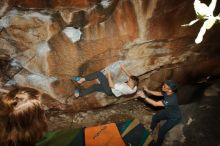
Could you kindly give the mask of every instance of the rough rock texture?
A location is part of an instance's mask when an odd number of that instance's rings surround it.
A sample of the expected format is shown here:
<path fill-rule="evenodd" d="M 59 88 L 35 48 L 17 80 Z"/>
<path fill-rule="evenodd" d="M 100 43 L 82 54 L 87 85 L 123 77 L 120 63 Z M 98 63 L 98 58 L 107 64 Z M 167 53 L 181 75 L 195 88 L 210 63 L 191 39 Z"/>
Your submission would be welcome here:
<path fill-rule="evenodd" d="M 220 77 L 220 52 L 219 48 L 220 32 L 219 24 L 215 25 L 212 29 L 207 31 L 201 44 L 197 45 L 193 42 L 202 24 L 201 22 L 191 27 L 181 27 L 180 25 L 187 23 L 195 18 L 192 0 L 110 0 L 68 0 L 64 1 L 58 0 L 0 0 L 0 88 L 11 89 L 15 86 L 25 86 L 37 89 L 51 96 L 44 94 L 41 99 L 49 120 L 50 130 L 69 127 L 78 127 L 110 122 L 118 122 L 130 118 L 138 118 L 148 127 L 151 114 L 145 109 L 143 104 L 133 101 L 106 107 L 112 103 L 123 102 L 124 98 L 107 97 L 103 94 L 96 93 L 77 99 L 73 97 L 73 89 L 79 85 L 70 81 L 72 75 L 85 75 L 106 68 L 112 72 L 114 80 L 125 81 L 126 77 L 120 72 L 119 63 L 124 64 L 131 73 L 138 76 L 141 81 L 139 88 L 144 84 L 151 89 L 159 89 L 164 79 L 173 79 L 182 85 L 178 93 L 180 104 L 189 104 L 181 106 L 184 118 L 181 124 L 171 132 L 165 145 L 189 146 L 219 144 L 219 130 L 218 126 L 219 114 L 215 111 L 219 111 L 219 83 L 208 86 L 203 95 L 197 93 L 204 93 L 200 85 L 214 76 Z M 92 112 L 93 108 L 105 107 L 105 112 L 102 108 Z M 219 10 L 220 2 L 218 0 L 216 10 Z M 93 82 L 82 85 L 86 87 L 90 86 Z M 211 1 L 203 0 L 207 5 Z M 80 112 L 73 114 L 67 112 Z"/>
<path fill-rule="evenodd" d="M 199 45 L 195 45 L 194 40 L 201 24 L 186 28 L 181 27 L 180 25 L 188 22 L 194 18 L 193 2 L 189 0 L 183 1 L 178 0 L 164 1 L 160 1 L 156 0 L 152 1 L 126 0 L 121 1 L 115 0 L 94 0 L 90 1 L 86 0 L 82 1 L 70 0 L 64 2 L 58 1 L 39 1 L 33 0 L 29 1 L 5 0 L 1 2 L 0 24 L 1 63 L 7 55 L 5 66 L 14 66 L 18 68 L 9 79 L 7 76 L 9 69 L 5 70 L 1 77 L 1 85 L 4 86 L 14 84 L 35 88 L 50 95 L 60 103 L 67 103 L 78 108 L 67 109 L 75 111 L 108 105 L 116 100 L 111 97 L 99 96 L 99 94 L 92 94 L 87 97 L 70 101 L 67 97 L 72 96 L 72 91 L 76 85 L 70 81 L 70 77 L 74 75 L 85 75 L 103 69 L 107 67 L 113 74 L 115 80 L 123 81 L 126 79 L 119 69 L 119 64 L 124 63 L 128 70 L 133 74 L 139 76 L 143 84 L 147 84 L 150 88 L 155 89 L 159 87 L 164 79 L 174 79 L 181 84 L 192 82 L 196 82 L 205 77 L 211 75 L 219 75 L 220 71 L 219 66 L 220 58 L 218 57 L 220 53 L 219 48 L 219 33 L 220 31 L 218 23 L 212 30 L 208 31 L 203 42 Z M 68 27 L 73 28 L 65 31 Z"/>

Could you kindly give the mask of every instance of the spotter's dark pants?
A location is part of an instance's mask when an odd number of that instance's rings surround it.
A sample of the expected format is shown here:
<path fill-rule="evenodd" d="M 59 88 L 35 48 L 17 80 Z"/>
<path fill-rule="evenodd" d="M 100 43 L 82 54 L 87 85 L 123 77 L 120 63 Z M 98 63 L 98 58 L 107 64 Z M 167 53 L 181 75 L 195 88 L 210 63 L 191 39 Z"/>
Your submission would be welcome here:
<path fill-rule="evenodd" d="M 161 146 L 165 137 L 166 133 L 177 124 L 180 122 L 181 118 L 181 113 L 174 114 L 171 116 L 170 116 L 171 114 L 165 109 L 156 114 L 152 117 L 151 127 L 149 127 L 153 130 L 157 125 L 160 121 L 165 120 L 167 121 L 160 127 L 158 135 L 158 138 L 155 144 L 155 146 Z"/>

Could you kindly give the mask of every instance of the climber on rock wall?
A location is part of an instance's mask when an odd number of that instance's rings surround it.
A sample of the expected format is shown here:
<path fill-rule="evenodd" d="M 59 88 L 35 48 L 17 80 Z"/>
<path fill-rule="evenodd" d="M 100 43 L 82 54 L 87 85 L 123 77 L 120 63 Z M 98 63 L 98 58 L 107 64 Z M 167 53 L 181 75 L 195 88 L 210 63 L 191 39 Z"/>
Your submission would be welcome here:
<path fill-rule="evenodd" d="M 149 90 L 145 85 L 143 91 L 141 90 L 137 92 L 137 95 L 144 99 L 145 101 L 152 105 L 156 107 L 164 107 L 164 109 L 157 113 L 152 117 L 152 121 L 150 127 L 150 133 L 152 133 L 159 122 L 163 120 L 166 120 L 166 122 L 160 127 L 158 135 L 157 141 L 152 141 L 149 146 L 161 146 L 163 142 L 165 136 L 167 132 L 177 124 L 180 122 L 182 116 L 179 107 L 176 94 L 177 86 L 175 82 L 171 80 L 166 80 L 163 85 L 162 88 L 162 92 L 154 91 Z M 162 96 L 165 98 L 162 100 L 156 101 L 146 96 L 144 92 L 144 91 L 154 96 Z"/>
<path fill-rule="evenodd" d="M 111 95 L 118 97 L 124 95 L 132 94 L 136 92 L 137 91 L 137 87 L 139 80 L 136 76 L 131 75 L 125 68 L 124 65 L 120 65 L 121 69 L 129 78 L 127 82 L 125 82 L 119 83 L 121 82 L 114 83 L 111 76 L 111 72 L 107 70 L 106 69 L 107 74 L 107 78 L 102 72 L 99 71 L 88 75 L 84 77 L 74 76 L 72 79 L 72 80 L 77 82 L 77 83 L 81 84 L 86 81 L 89 81 L 97 79 L 99 83 L 95 84 L 94 84 L 88 88 L 87 88 L 83 90 L 75 89 L 74 93 L 75 97 L 81 97 L 87 95 L 96 91 L 98 92 L 102 92 L 108 95 L 109 96 L 113 96 Z"/>

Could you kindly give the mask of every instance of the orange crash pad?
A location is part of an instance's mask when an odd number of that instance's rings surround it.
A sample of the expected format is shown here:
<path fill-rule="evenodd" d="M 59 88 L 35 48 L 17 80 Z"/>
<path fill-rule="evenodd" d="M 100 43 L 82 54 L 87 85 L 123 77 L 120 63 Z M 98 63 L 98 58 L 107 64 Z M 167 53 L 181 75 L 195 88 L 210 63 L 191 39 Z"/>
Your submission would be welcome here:
<path fill-rule="evenodd" d="M 123 140 L 122 139 L 117 127 L 115 123 L 111 123 L 109 124 L 103 125 L 92 127 L 85 128 L 85 146 L 126 146 Z"/>

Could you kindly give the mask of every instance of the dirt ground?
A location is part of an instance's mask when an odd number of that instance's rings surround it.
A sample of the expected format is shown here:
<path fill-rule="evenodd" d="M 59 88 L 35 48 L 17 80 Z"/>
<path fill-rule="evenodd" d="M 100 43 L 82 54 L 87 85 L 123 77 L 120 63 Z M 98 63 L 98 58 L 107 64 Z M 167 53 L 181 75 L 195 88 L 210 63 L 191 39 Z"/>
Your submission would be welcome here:
<path fill-rule="evenodd" d="M 129 119 L 139 119 L 140 123 L 141 122 L 147 129 L 149 125 L 150 124 L 152 115 L 155 112 L 147 106 L 143 102 L 138 99 L 134 100 L 131 100 L 123 103 L 112 105 L 105 107 L 87 111 L 84 111 L 76 113 L 65 113 L 61 111 L 47 111 L 46 114 L 48 121 L 49 131 L 58 130 L 58 129 L 67 128 L 73 128 L 86 127 L 115 122 L 117 122 L 116 123 L 125 121 Z"/>

